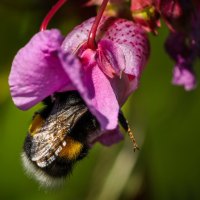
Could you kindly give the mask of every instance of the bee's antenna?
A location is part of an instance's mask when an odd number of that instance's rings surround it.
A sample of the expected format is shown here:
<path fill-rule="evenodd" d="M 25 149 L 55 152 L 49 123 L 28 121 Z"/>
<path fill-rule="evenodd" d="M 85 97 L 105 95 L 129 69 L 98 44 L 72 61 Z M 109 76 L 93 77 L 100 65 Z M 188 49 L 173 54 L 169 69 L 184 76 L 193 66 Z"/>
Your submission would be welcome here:
<path fill-rule="evenodd" d="M 119 121 L 121 125 L 128 134 L 130 138 L 133 143 L 133 148 L 135 153 L 136 150 L 139 150 L 139 148 L 137 144 L 136 140 L 134 136 L 134 134 L 131 130 L 131 129 L 127 120 L 123 114 L 124 113 L 120 110 L 118 117 Z"/>

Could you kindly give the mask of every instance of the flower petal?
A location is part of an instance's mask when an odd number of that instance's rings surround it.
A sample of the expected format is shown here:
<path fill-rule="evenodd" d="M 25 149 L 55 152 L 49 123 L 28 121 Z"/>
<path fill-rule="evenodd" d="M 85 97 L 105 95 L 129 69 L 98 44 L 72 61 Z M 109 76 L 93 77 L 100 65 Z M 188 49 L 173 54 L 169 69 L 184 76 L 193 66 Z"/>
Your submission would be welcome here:
<path fill-rule="evenodd" d="M 81 46 L 82 45 L 86 42 L 87 42 L 89 34 L 91 28 L 95 18 L 91 18 L 85 21 L 81 24 L 77 26 L 66 36 L 64 42 L 63 40 L 62 48 L 64 52 L 68 52 L 75 53 L 78 51 Z"/>
<path fill-rule="evenodd" d="M 99 142 L 104 145 L 109 146 L 113 145 L 114 144 L 119 142 L 124 139 L 124 137 L 120 131 L 118 126 L 116 129 L 108 131 L 103 132 L 102 134 L 94 138 L 90 138 L 90 139 L 89 143 L 92 144 L 96 143 L 94 142 Z"/>
<path fill-rule="evenodd" d="M 129 96 L 133 91 L 137 89 L 138 85 L 138 78 L 136 78 L 133 76 L 126 75 L 125 73 L 122 73 L 121 77 L 115 76 L 114 78 L 110 79 L 110 82 L 117 98 L 118 102 L 120 106 L 121 107 L 125 102 Z"/>
<path fill-rule="evenodd" d="M 141 73 L 141 72 L 145 65 L 148 58 L 149 52 L 149 45 L 147 37 L 145 33 L 141 28 L 141 27 L 135 24 L 131 21 L 130 21 L 123 19 L 108 19 L 107 24 L 111 23 L 108 27 L 105 22 L 105 25 L 101 27 L 102 30 L 104 34 L 100 39 L 99 44 L 99 46 L 102 46 L 102 50 L 105 49 L 104 51 L 111 51 L 111 53 L 106 55 L 110 56 L 110 61 L 115 60 L 113 61 L 118 62 L 118 65 L 114 65 L 117 66 L 124 66 L 119 68 L 121 69 L 119 70 L 123 69 L 124 73 L 132 75 L 138 77 Z M 110 45 L 105 45 L 105 40 L 108 40 L 114 44 Z M 124 60 L 121 60 L 123 56 Z"/>
<path fill-rule="evenodd" d="M 149 52 L 149 45 L 147 37 L 144 31 L 137 25 L 132 22 L 123 19 L 109 18 L 104 17 L 101 22 L 97 31 L 96 41 L 98 47 L 96 51 L 97 53 L 96 60 L 99 66 L 104 73 L 110 78 L 111 83 L 120 105 L 122 105 L 130 94 L 137 88 L 141 73 L 148 58 Z M 79 55 L 81 54 L 80 51 L 84 51 L 86 47 L 84 44 L 86 44 L 88 37 L 94 18 L 91 18 L 75 28 L 68 35 L 65 39 L 62 45 L 63 50 L 77 53 Z M 122 74 L 128 74 L 125 76 Z"/>
<path fill-rule="evenodd" d="M 136 25 L 134 22 L 123 19 L 114 18 L 110 18 L 104 17 L 101 21 L 99 27 L 97 31 L 96 41 L 98 45 L 99 63 L 103 60 L 101 67 L 105 73 L 105 60 L 116 70 L 116 74 L 123 70 L 125 73 L 133 75 L 137 77 L 139 76 L 147 61 L 149 53 L 149 43 L 147 37 L 145 33 L 140 26 Z M 88 36 L 92 25 L 94 21 L 94 18 L 91 18 L 75 28 L 68 34 L 63 43 L 62 47 L 65 52 L 77 52 L 81 45 L 87 42 Z"/>
<path fill-rule="evenodd" d="M 118 47 L 118 45 L 110 40 L 103 40 L 98 43 L 98 47 L 97 52 L 98 54 L 97 61 L 99 65 L 99 66 L 102 70 L 108 77 L 113 78 L 116 74 L 119 76 L 120 76 L 125 67 L 125 61 L 123 53 Z"/>
<path fill-rule="evenodd" d="M 196 85 L 196 78 L 194 72 L 193 72 L 191 67 L 186 67 L 186 66 L 184 67 L 180 65 L 176 65 L 173 72 L 173 81 L 172 79 L 173 84 L 178 85 L 184 86 L 185 90 L 189 91 L 190 90 L 195 89 Z"/>
<path fill-rule="evenodd" d="M 196 86 L 196 79 L 195 74 L 193 69 L 193 65 L 198 53 L 198 48 L 197 46 L 189 45 L 187 44 L 186 39 L 187 39 L 184 34 L 177 32 L 173 33 L 170 33 L 169 37 L 167 39 L 165 44 L 166 50 L 170 56 L 175 62 L 175 66 L 173 72 L 173 78 L 172 83 L 176 85 L 179 85 L 184 86 L 185 90 L 189 91 L 190 90 L 194 89 Z"/>
<path fill-rule="evenodd" d="M 9 83 L 12 97 L 14 102 L 19 108 L 24 110 L 29 108 L 33 106 L 54 92 L 57 91 L 67 85 L 70 86 L 70 82 L 62 66 L 58 57 L 58 53 L 60 50 L 60 46 L 63 40 L 61 33 L 55 29 L 53 30 L 48 30 L 38 33 L 29 41 L 27 45 L 20 50 L 15 57 L 12 66 L 9 78 Z"/>
<path fill-rule="evenodd" d="M 111 83 L 117 97 L 119 104 L 121 105 L 125 102 L 127 98 L 133 91 L 137 89 L 141 73 L 145 65 L 148 58 L 149 52 L 149 44 L 146 35 L 142 29 L 138 26 L 132 22 L 122 19 L 110 19 L 110 26 L 101 27 L 102 30 L 104 30 L 104 35 L 101 34 L 102 36 L 98 44 L 99 54 L 98 58 L 99 60 L 98 62 L 102 70 L 106 74 L 110 77 L 112 71 L 107 68 L 111 66 L 119 76 L 112 78 Z"/>
<path fill-rule="evenodd" d="M 97 65 L 87 67 L 83 66 L 76 60 L 77 63 L 71 67 L 66 63 L 69 63 L 68 58 L 65 53 L 60 55 L 62 62 L 63 66 L 65 70 L 72 82 L 79 92 L 86 103 L 88 107 L 92 113 L 97 119 L 101 125 L 102 130 L 111 130 L 116 128 L 118 123 L 118 118 L 119 106 L 114 92 L 112 88 L 109 80 Z"/>

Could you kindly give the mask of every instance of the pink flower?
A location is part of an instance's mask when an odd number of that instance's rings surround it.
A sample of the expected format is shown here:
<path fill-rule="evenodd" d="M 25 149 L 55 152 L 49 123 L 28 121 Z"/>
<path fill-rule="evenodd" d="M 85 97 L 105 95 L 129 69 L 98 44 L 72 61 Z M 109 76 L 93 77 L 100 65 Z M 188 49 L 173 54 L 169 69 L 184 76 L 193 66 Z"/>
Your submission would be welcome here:
<path fill-rule="evenodd" d="M 158 9 L 162 17 L 168 26 L 172 31 L 177 30 L 181 30 L 186 31 L 190 23 L 190 18 L 192 14 L 193 10 L 192 0 L 156 0 L 157 5 L 157 9 Z"/>
<path fill-rule="evenodd" d="M 120 108 L 124 103 L 128 97 L 138 86 L 139 80 L 147 60 L 149 52 L 148 40 L 145 34 L 140 27 L 129 21 L 123 19 L 107 18 L 102 19 L 96 34 L 97 49 L 93 50 L 87 47 L 87 43 L 89 32 L 95 18 L 91 18 L 75 28 L 64 39 L 59 30 L 54 29 L 41 32 L 35 34 L 28 44 L 19 51 L 15 57 L 12 66 L 9 78 L 10 89 L 13 100 L 17 107 L 23 110 L 29 109 L 47 97 L 57 92 L 61 92 L 74 90 L 78 91 L 91 112 L 97 119 L 101 126 L 102 134 L 108 131 L 116 131 L 116 135 L 111 138 L 111 142 L 100 139 L 105 144 L 110 144 L 116 142 L 122 138 L 118 131 L 118 115 Z"/>
<path fill-rule="evenodd" d="M 181 0 L 173 1 L 168 1 L 162 0 L 164 1 L 160 1 L 160 5 L 161 11 L 166 22 L 171 30 L 171 32 L 166 42 L 166 49 L 170 56 L 175 62 L 175 65 L 173 73 L 173 83 L 177 85 L 182 85 L 187 90 L 193 90 L 196 86 L 196 77 L 194 72 L 194 68 L 193 66 L 195 61 L 200 55 L 200 28 L 199 30 L 200 24 L 200 2 L 195 0 L 187 1 L 186 0 L 180 1 Z"/>
<path fill-rule="evenodd" d="M 171 33 L 168 38 L 165 45 L 166 49 L 170 56 L 175 62 L 176 63 L 174 67 L 173 74 L 173 81 L 172 79 L 173 84 L 177 85 L 184 86 L 185 90 L 191 90 L 195 88 L 196 86 L 196 77 L 194 73 L 193 66 L 194 59 L 196 58 L 195 48 L 190 47 L 186 42 L 185 37 L 185 35 L 181 33 Z"/>

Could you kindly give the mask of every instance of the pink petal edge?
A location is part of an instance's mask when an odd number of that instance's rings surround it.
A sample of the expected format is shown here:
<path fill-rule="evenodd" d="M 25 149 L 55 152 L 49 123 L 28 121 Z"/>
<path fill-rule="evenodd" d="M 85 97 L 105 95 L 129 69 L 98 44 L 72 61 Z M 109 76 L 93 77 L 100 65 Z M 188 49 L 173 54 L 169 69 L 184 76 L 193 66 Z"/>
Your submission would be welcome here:
<path fill-rule="evenodd" d="M 61 33 L 57 29 L 53 29 L 37 33 L 33 37 L 26 46 L 19 50 L 13 61 L 11 70 L 9 78 L 9 83 L 12 97 L 14 102 L 16 106 L 23 110 L 28 109 L 56 91 L 67 85 L 70 86 L 70 81 L 62 67 L 62 66 L 58 57 L 58 52 L 62 50 L 60 50 L 60 46 L 63 40 Z"/>
<path fill-rule="evenodd" d="M 68 56 L 65 54 L 59 54 L 64 68 L 70 79 L 83 98 L 92 114 L 97 118 L 101 125 L 102 130 L 111 130 L 116 128 L 118 123 L 118 119 L 119 105 L 117 101 L 116 97 L 108 79 L 105 75 L 99 68 L 97 65 L 84 69 L 84 65 L 83 67 L 77 58 L 72 66 L 67 64 L 70 63 Z"/>

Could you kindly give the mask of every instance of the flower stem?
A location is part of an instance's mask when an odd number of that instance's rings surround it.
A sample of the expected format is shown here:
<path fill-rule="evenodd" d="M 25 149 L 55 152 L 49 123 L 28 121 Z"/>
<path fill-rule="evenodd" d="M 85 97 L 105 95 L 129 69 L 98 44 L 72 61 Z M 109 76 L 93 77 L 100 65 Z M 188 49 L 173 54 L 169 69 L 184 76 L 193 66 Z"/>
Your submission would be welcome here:
<path fill-rule="evenodd" d="M 46 30 L 49 23 L 49 22 L 55 14 L 64 4 L 65 2 L 66 4 L 67 0 L 58 0 L 58 2 L 53 6 L 44 19 L 41 25 L 40 30 L 41 31 L 42 31 Z"/>
<path fill-rule="evenodd" d="M 100 7 L 94 22 L 90 31 L 87 44 L 89 46 L 87 47 L 94 50 L 96 48 L 96 44 L 95 40 L 97 29 L 99 25 L 101 19 L 104 11 L 106 7 L 109 0 L 103 0 L 103 1 Z"/>

